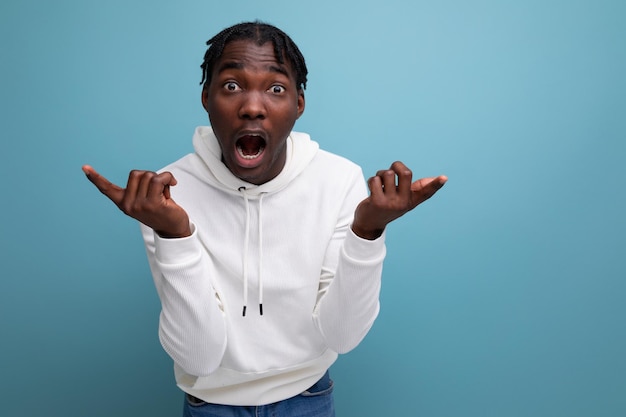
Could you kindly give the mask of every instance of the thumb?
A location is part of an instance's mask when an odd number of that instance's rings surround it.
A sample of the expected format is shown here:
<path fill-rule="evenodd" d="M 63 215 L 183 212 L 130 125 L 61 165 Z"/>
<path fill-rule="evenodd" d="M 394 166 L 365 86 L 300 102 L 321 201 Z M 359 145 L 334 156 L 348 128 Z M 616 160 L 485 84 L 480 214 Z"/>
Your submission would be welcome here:
<path fill-rule="evenodd" d="M 122 188 L 112 183 L 96 171 L 89 165 L 83 165 L 82 170 L 85 174 L 90 182 L 92 182 L 98 189 L 101 193 L 108 197 L 111 201 L 117 205 L 121 203 L 124 195 L 125 189 Z"/>
<path fill-rule="evenodd" d="M 424 178 L 418 180 L 411 184 L 412 198 L 412 209 L 432 197 L 436 192 L 444 186 L 448 179 L 446 175 L 439 175 L 441 176 Z"/>
<path fill-rule="evenodd" d="M 423 192 L 428 193 L 432 192 L 433 194 L 445 185 L 448 179 L 446 175 L 441 175 L 437 177 L 430 177 L 422 178 L 418 180 L 411 184 L 411 190 L 414 192 Z"/>

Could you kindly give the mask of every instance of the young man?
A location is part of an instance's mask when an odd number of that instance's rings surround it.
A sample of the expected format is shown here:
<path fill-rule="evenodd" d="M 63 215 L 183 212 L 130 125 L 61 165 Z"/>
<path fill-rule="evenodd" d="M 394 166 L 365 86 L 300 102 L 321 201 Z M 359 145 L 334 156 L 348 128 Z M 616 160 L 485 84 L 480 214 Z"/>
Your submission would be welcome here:
<path fill-rule="evenodd" d="M 208 113 L 211 127 L 198 127 L 192 139 L 195 151 L 158 172 L 132 171 L 125 189 L 115 186 L 89 166 L 82 167 L 88 178 L 126 214 L 140 221 L 155 285 L 162 304 L 159 332 L 161 343 L 174 362 L 177 385 L 186 393 L 184 416 L 224 416 L 333 416 L 332 384 L 327 371 L 339 353 L 349 352 L 364 338 L 378 314 L 382 263 L 385 255 L 384 232 L 386 225 L 432 196 L 448 179 L 444 176 L 413 181 L 411 171 L 399 161 L 369 179 L 370 196 L 360 168 L 345 159 L 319 149 L 308 135 L 291 131 L 304 109 L 307 70 L 303 56 L 290 38 L 278 28 L 254 21 L 227 28 L 208 41 L 203 68 L 202 104 Z"/>

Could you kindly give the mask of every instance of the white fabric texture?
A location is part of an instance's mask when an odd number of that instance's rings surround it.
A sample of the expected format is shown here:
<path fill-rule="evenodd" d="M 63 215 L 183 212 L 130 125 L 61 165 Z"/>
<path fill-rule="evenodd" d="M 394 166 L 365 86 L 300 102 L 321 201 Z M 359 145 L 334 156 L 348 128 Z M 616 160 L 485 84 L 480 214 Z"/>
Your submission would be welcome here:
<path fill-rule="evenodd" d="M 385 255 L 384 236 L 372 241 L 359 238 L 350 229 L 356 205 L 368 195 L 361 169 L 350 161 L 322 150 L 307 134 L 292 132 L 287 141 L 287 159 L 284 169 L 275 179 L 259 186 L 247 183 L 235 177 L 221 161 L 220 147 L 210 127 L 198 127 L 193 140 L 195 152 L 162 169 L 172 172 L 179 184 L 171 188 L 172 198 L 189 214 L 193 235 L 180 239 L 164 239 L 142 224 L 142 230 L 151 270 L 162 307 L 159 325 L 159 337 L 164 348 L 174 361 L 176 379 L 180 389 L 208 402 L 233 405 L 262 405 L 288 398 L 305 390 L 319 379 L 341 353 L 347 352 L 357 346 L 371 327 L 378 313 L 382 266 Z"/>

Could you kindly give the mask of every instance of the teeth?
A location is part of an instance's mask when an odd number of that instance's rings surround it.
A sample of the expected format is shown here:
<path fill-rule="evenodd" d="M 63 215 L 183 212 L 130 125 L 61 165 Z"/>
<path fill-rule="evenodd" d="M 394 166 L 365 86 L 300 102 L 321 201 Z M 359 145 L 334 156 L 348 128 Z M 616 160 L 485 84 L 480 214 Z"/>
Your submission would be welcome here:
<path fill-rule="evenodd" d="M 248 155 L 244 154 L 243 149 L 239 146 L 238 145 L 237 150 L 240 156 L 244 159 L 251 160 L 256 158 L 260 156 L 262 153 L 264 149 L 264 146 L 261 146 L 257 153 L 252 155 Z"/>
<path fill-rule="evenodd" d="M 263 153 L 265 146 L 261 145 L 257 152 L 254 154 L 248 154 L 244 152 L 244 147 L 239 144 L 237 144 L 236 148 L 238 153 L 240 157 L 246 160 L 253 160 L 257 158 Z M 249 137 L 262 138 L 260 134 L 250 133 L 252 134 L 250 134 L 245 135 Z"/>

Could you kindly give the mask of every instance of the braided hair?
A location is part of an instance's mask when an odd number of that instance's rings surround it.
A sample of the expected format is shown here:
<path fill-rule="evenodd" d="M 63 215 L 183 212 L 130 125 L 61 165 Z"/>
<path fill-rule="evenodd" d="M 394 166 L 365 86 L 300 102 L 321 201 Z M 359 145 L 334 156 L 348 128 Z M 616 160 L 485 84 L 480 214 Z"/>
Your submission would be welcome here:
<path fill-rule="evenodd" d="M 210 83 L 213 71 L 215 65 L 221 56 L 226 45 L 230 42 L 237 40 L 247 40 L 254 41 L 260 46 L 269 41 L 273 45 L 276 60 L 281 64 L 285 64 L 285 59 L 287 60 L 295 72 L 296 84 L 299 88 L 306 89 L 307 77 L 308 72 L 304 58 L 298 47 L 288 35 L 277 27 L 258 21 L 237 24 L 223 30 L 206 42 L 209 47 L 205 53 L 203 62 L 201 66 L 202 70 L 202 79 L 200 83 L 206 89 Z"/>

